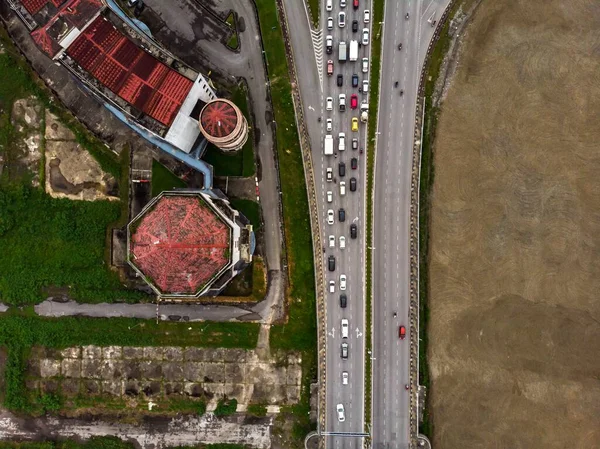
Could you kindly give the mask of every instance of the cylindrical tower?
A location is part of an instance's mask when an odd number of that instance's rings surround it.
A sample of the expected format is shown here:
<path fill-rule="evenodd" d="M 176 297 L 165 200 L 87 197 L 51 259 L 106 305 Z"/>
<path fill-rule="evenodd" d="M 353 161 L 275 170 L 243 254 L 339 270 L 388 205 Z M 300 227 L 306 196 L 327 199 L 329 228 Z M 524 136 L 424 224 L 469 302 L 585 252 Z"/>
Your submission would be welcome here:
<path fill-rule="evenodd" d="M 203 108 L 200 114 L 199 121 L 199 126 L 202 133 L 208 141 L 224 151 L 236 151 L 242 148 L 246 142 L 248 137 L 248 126 L 245 118 L 238 107 L 229 100 L 220 98 L 208 102 Z"/>

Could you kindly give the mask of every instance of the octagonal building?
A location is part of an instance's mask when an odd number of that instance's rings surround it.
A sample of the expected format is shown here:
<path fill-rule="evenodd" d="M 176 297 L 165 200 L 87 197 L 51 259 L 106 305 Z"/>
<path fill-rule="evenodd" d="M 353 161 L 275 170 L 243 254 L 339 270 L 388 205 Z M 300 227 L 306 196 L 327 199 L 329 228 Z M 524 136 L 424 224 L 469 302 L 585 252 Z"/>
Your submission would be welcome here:
<path fill-rule="evenodd" d="M 252 226 L 244 216 L 232 208 L 227 198 L 218 191 L 185 191 L 163 192 L 149 203 L 129 224 L 127 230 L 127 241 L 128 262 L 160 298 L 187 299 L 217 295 L 229 281 L 251 262 L 255 244 Z"/>

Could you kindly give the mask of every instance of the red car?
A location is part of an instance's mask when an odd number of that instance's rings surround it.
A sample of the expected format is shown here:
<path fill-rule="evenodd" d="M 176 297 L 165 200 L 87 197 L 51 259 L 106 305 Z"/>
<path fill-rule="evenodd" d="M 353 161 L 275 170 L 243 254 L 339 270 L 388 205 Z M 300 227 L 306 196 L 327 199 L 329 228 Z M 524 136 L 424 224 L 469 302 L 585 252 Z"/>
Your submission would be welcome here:
<path fill-rule="evenodd" d="M 353 7 L 356 11 L 359 7 L 359 0 L 353 0 Z"/>
<path fill-rule="evenodd" d="M 358 98 L 356 94 L 352 94 L 351 97 L 351 101 L 350 103 L 351 109 L 356 109 L 358 105 Z"/>
<path fill-rule="evenodd" d="M 327 75 L 330 76 L 333 74 L 334 70 L 334 64 L 332 60 L 328 60 L 327 63 Z"/>
<path fill-rule="evenodd" d="M 400 326 L 399 329 L 399 338 L 401 339 L 405 339 L 406 333 L 405 327 L 404 326 Z"/>

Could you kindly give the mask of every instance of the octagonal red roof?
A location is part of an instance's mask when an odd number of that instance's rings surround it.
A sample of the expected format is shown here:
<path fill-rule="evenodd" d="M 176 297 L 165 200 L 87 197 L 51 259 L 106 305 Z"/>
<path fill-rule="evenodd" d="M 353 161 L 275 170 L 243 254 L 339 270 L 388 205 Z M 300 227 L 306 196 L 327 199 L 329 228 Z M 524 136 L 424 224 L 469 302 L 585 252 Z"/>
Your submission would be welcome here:
<path fill-rule="evenodd" d="M 229 262 L 230 228 L 204 202 L 199 196 L 163 196 L 152 208 L 131 225 L 136 226 L 130 237 L 131 262 L 164 294 L 196 294 L 219 271 Z"/>

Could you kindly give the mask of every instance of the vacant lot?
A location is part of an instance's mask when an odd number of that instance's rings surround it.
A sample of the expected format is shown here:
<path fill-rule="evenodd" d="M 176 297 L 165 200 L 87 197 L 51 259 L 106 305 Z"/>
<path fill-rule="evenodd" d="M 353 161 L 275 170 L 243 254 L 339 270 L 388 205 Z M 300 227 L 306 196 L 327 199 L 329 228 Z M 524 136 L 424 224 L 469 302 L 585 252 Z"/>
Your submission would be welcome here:
<path fill-rule="evenodd" d="M 461 59 L 440 116 L 434 162 L 436 175 L 433 189 L 430 267 L 430 358 L 432 382 L 431 400 L 434 428 L 433 446 L 439 449 L 472 448 L 600 448 L 600 182 L 600 4 L 587 0 L 498 0 L 482 2 L 464 38 Z"/>

